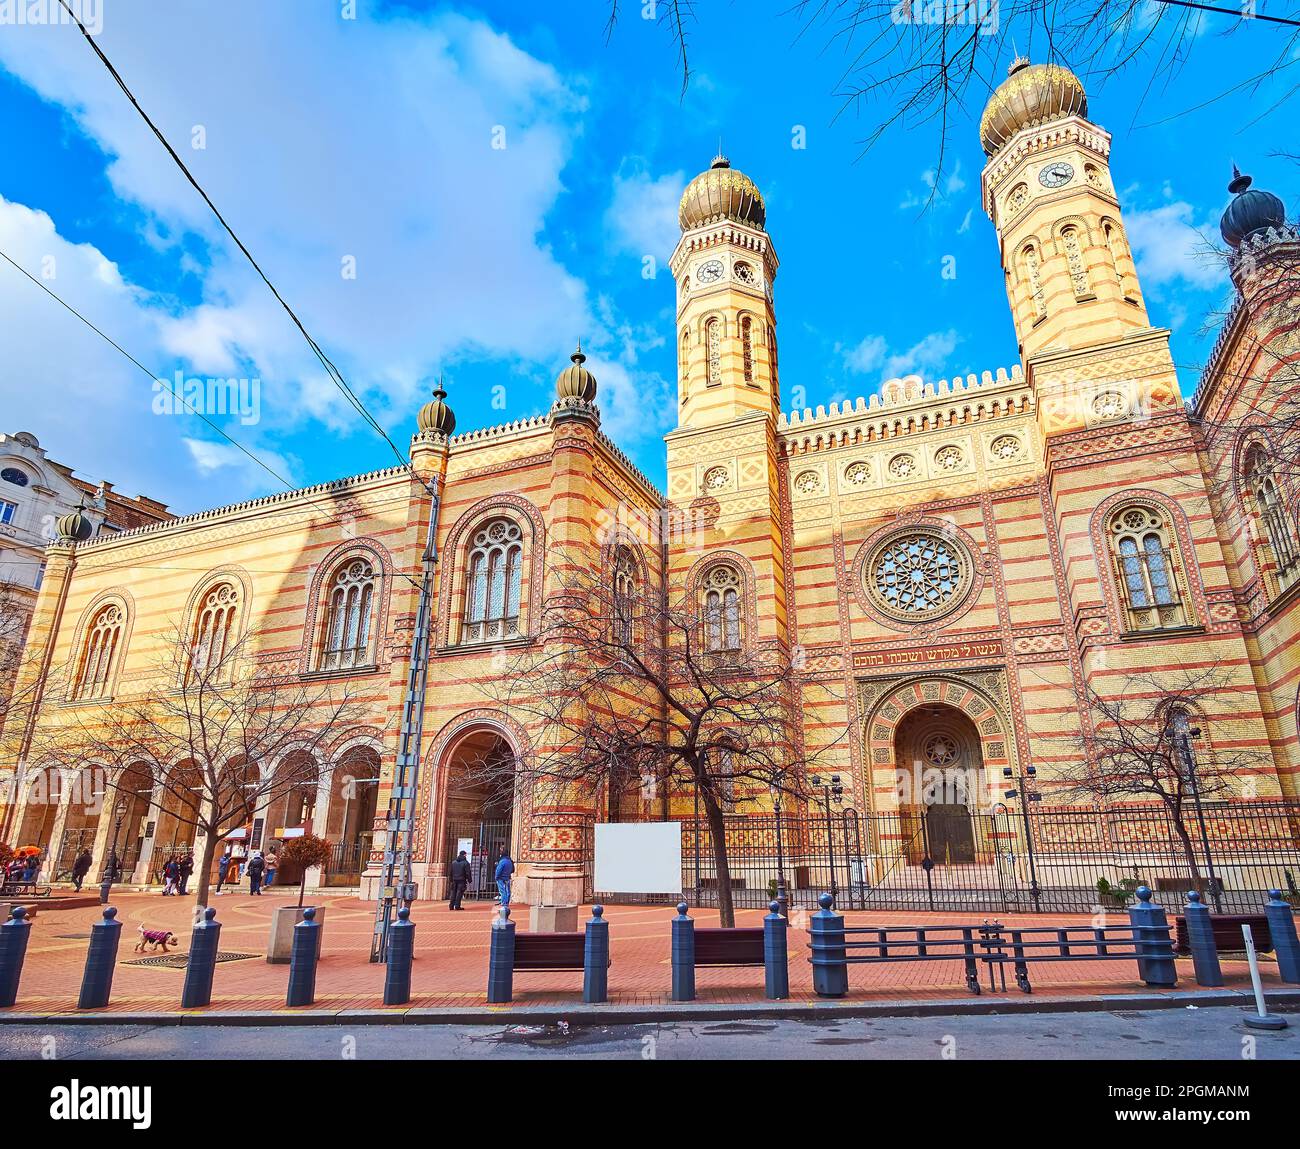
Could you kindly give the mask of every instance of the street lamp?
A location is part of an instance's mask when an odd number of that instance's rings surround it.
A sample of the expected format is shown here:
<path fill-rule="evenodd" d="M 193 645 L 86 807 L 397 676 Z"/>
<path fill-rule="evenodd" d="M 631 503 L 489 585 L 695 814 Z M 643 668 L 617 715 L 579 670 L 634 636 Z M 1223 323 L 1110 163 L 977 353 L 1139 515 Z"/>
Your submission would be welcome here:
<path fill-rule="evenodd" d="M 1036 911 L 1039 906 L 1041 893 L 1037 880 L 1032 829 L 1028 803 L 1041 801 L 1041 794 L 1035 789 L 1036 779 L 1036 768 L 1032 765 L 1028 765 L 1023 774 L 1016 774 L 1010 766 L 1003 768 L 1004 779 L 1018 784 L 1004 791 L 1003 798 L 1010 799 L 1020 798 L 1020 804 L 1025 831 L 1030 880 L 1030 894 Z"/>
<path fill-rule="evenodd" d="M 823 805 L 825 810 L 830 870 L 830 893 L 833 899 L 837 897 L 838 891 L 833 844 L 833 830 L 831 810 L 832 799 L 837 805 L 842 799 L 844 790 L 840 776 L 832 773 L 828 782 L 824 782 L 819 775 L 813 775 L 810 780 L 812 786 L 821 791 Z"/>
<path fill-rule="evenodd" d="M 783 840 L 781 821 L 782 808 L 780 788 L 774 782 L 770 788 L 773 801 L 777 852 L 776 900 L 780 907 L 779 914 L 788 919 L 788 899 L 784 867 Z"/>
<path fill-rule="evenodd" d="M 125 796 L 120 796 L 115 804 L 114 809 L 115 820 L 112 846 L 109 855 L 107 867 L 100 885 L 100 905 L 108 904 L 112 888 L 118 872 L 118 846 L 121 827 L 127 811 L 128 804 Z"/>
<path fill-rule="evenodd" d="M 1192 792 L 1206 865 L 1211 897 L 1216 914 L 1222 912 L 1220 884 L 1216 876 L 1204 814 L 1192 743 L 1192 739 L 1201 736 L 1200 728 L 1191 726 L 1184 720 L 1175 722 L 1174 734 L 1180 760 Z"/>

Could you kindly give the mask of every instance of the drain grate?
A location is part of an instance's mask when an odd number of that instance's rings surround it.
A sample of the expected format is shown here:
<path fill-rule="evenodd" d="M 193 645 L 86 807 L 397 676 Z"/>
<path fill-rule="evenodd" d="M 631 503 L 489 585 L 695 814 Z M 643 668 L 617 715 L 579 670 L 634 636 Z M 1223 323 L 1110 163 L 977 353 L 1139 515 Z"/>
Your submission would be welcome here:
<path fill-rule="evenodd" d="M 188 963 L 188 954 L 176 953 L 142 958 L 121 963 L 125 965 L 168 968 L 175 969 L 185 969 Z M 236 961 L 256 958 L 263 955 L 223 951 L 216 954 L 216 962 Z"/>

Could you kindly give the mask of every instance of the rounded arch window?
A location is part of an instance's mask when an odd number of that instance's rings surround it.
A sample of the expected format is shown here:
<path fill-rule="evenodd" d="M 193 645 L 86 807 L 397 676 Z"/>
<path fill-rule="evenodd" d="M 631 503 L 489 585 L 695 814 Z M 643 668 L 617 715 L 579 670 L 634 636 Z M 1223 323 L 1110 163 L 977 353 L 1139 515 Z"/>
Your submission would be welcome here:
<path fill-rule="evenodd" d="M 0 472 L 0 480 L 13 485 L 21 487 L 26 487 L 29 483 L 29 477 L 26 472 L 16 467 L 5 467 Z"/>
<path fill-rule="evenodd" d="M 490 520 L 474 532 L 470 542 L 466 582 L 467 598 L 463 636 L 465 641 L 478 642 L 514 637 L 519 634 L 523 555 L 523 536 L 520 526 L 512 520 L 503 517 Z"/>
<path fill-rule="evenodd" d="M 1127 630 L 1142 630 L 1181 625 L 1188 621 L 1184 600 L 1177 542 L 1168 516 L 1160 506 L 1139 503 L 1122 506 L 1113 512 L 1108 521 L 1108 530 L 1122 602 L 1126 611 Z"/>
<path fill-rule="evenodd" d="M 330 670 L 364 666 L 372 662 L 371 649 L 376 583 L 374 567 L 367 557 L 358 556 L 342 562 L 328 583 L 320 669 Z"/>
<path fill-rule="evenodd" d="M 918 622 L 941 616 L 956 608 L 965 598 L 972 585 L 971 558 L 965 547 L 954 537 L 929 529 L 914 529 L 893 534 L 878 544 L 871 553 L 865 567 L 867 590 L 874 603 L 887 614 L 904 621 Z"/>
<path fill-rule="evenodd" d="M 741 647 L 741 599 L 742 583 L 739 571 L 730 564 L 718 564 L 705 573 L 702 587 L 705 648 L 711 652 L 737 650 Z"/>

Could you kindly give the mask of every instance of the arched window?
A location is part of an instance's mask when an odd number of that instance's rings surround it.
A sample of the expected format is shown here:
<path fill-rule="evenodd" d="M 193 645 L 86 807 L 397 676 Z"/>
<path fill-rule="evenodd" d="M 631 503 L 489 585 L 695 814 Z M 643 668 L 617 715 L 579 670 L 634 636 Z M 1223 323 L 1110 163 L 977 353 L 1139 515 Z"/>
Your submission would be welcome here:
<path fill-rule="evenodd" d="M 1075 298 L 1086 296 L 1089 291 L 1087 274 L 1080 242 L 1078 229 L 1072 225 L 1062 230 L 1061 237 L 1065 252 Z"/>
<path fill-rule="evenodd" d="M 319 669 L 331 670 L 370 665 L 375 661 L 371 648 L 377 582 L 372 563 L 364 557 L 354 557 L 344 562 L 331 578 L 327 588 L 320 650 Z"/>
<path fill-rule="evenodd" d="M 72 696 L 77 699 L 93 699 L 107 696 L 120 646 L 125 613 L 120 605 L 110 603 L 97 612 L 88 629 Z"/>
<path fill-rule="evenodd" d="M 705 338 L 707 361 L 707 382 L 709 386 L 719 385 L 722 380 L 722 366 L 721 362 L 722 350 L 721 322 L 716 317 L 708 320 L 705 326 Z"/>
<path fill-rule="evenodd" d="M 719 565 L 712 568 L 704 578 L 703 607 L 705 649 L 710 652 L 736 650 L 741 647 L 741 580 L 738 571 L 730 565 Z"/>
<path fill-rule="evenodd" d="M 1116 571 L 1126 615 L 1126 630 L 1156 629 L 1187 624 L 1188 619 L 1181 591 L 1177 548 L 1172 528 L 1166 515 L 1158 507 L 1143 504 L 1122 506 L 1110 516 L 1109 534 L 1115 557 Z"/>
<path fill-rule="evenodd" d="M 1038 250 L 1032 243 L 1023 248 L 1024 278 L 1029 288 L 1035 318 L 1040 319 L 1046 316 L 1045 295 L 1041 278 L 1040 261 Z"/>
<path fill-rule="evenodd" d="M 493 641 L 518 636 L 523 556 L 522 533 L 517 524 L 505 517 L 490 521 L 476 531 L 471 540 L 467 566 L 465 623 L 462 633 L 463 640 L 469 642 Z"/>
<path fill-rule="evenodd" d="M 237 621 L 240 595 L 236 586 L 228 582 L 220 582 L 205 592 L 197 608 L 191 653 L 191 673 L 201 673 L 219 669 L 230 653 L 234 642 L 238 635 Z"/>
<path fill-rule="evenodd" d="M 15 467 L 7 467 L 0 471 L 0 480 L 13 485 L 21 487 L 26 487 L 29 482 L 29 476 L 19 468 Z"/>
<path fill-rule="evenodd" d="M 1116 281 L 1121 289 L 1121 293 L 1127 297 L 1130 293 L 1123 260 L 1122 241 L 1117 228 L 1111 221 L 1103 221 L 1102 227 L 1104 239 L 1109 255 Z"/>
<path fill-rule="evenodd" d="M 744 381 L 748 384 L 754 384 L 753 344 L 752 331 L 752 318 L 746 315 L 741 321 L 741 333 Z"/>
<path fill-rule="evenodd" d="M 1265 449 L 1256 446 L 1249 453 L 1246 465 L 1246 479 L 1252 502 L 1257 535 L 1268 547 L 1277 570 L 1278 583 L 1284 588 L 1290 586 L 1300 575 L 1300 553 L 1297 548 L 1293 522 L 1279 491 Z"/>
<path fill-rule="evenodd" d="M 689 330 L 683 330 L 681 334 L 679 372 L 681 401 L 685 402 L 688 395 L 690 376 L 689 362 L 690 348 L 690 335 Z"/>
<path fill-rule="evenodd" d="M 612 637 L 615 645 L 630 646 L 633 640 L 634 605 L 636 594 L 635 564 L 630 550 L 625 546 L 619 546 L 615 553 L 613 579 L 613 604 Z"/>

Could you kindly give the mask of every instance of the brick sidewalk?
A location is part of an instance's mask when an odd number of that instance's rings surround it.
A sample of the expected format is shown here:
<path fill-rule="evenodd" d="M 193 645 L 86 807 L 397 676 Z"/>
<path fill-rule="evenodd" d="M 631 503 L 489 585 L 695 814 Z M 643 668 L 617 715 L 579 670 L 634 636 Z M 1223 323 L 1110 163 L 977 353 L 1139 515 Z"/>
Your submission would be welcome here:
<path fill-rule="evenodd" d="M 452 914 L 443 904 L 418 903 L 412 915 L 418 926 L 411 1004 L 405 1008 L 460 1008 L 484 1006 L 490 922 L 496 908 L 487 903 L 467 903 L 465 912 Z M 217 964 L 211 1011 L 283 1010 L 289 967 L 265 962 L 272 908 L 293 903 L 293 898 L 232 893 L 213 900 L 223 927 L 220 950 L 256 956 Z M 175 953 L 187 950 L 193 909 L 189 899 L 126 893 L 114 898 L 123 928 L 109 1012 L 178 1011 L 184 970 L 131 965 L 143 956 L 134 952 L 138 926 L 172 929 L 182 941 Z M 327 908 L 322 960 L 318 968 L 316 1009 L 382 1009 L 383 967 L 368 962 L 375 907 L 354 897 L 322 896 L 307 901 Z M 74 1013 L 91 926 L 102 917 L 100 908 L 37 912 L 15 1013 Z M 661 1005 L 670 1002 L 670 906 L 608 906 L 613 964 L 609 972 L 609 1002 L 627 1006 Z M 849 966 L 849 1002 L 970 1000 L 960 960 Z M 1030 972 L 1036 998 L 1160 993 L 1140 981 L 1133 961 L 1037 963 Z M 708 1005 L 749 1004 L 763 1001 L 763 972 L 759 968 L 697 970 L 697 1000 Z M 515 1006 L 564 1006 L 581 1002 L 581 973 L 531 973 L 515 975 Z M 979 924 L 991 915 L 878 912 L 846 912 L 847 925 Z M 830 1003 L 813 995 L 805 932 L 796 916 L 789 932 L 791 1002 Z M 1086 924 L 1092 919 L 1081 915 L 1008 915 L 997 918 L 1004 926 Z M 1249 991 L 1249 975 L 1245 962 L 1224 961 L 1226 989 Z M 1008 992 L 991 992 L 981 965 L 984 999 L 1023 997 L 1008 973 Z M 1179 960 L 1179 991 L 1196 990 L 1190 960 Z M 1270 957 L 1261 959 L 1266 990 L 1282 987 Z M 737 926 L 761 925 L 763 910 L 737 911 Z M 716 910 L 691 911 L 699 928 L 718 925 Z M 520 931 L 527 932 L 527 906 L 511 911 Z"/>

